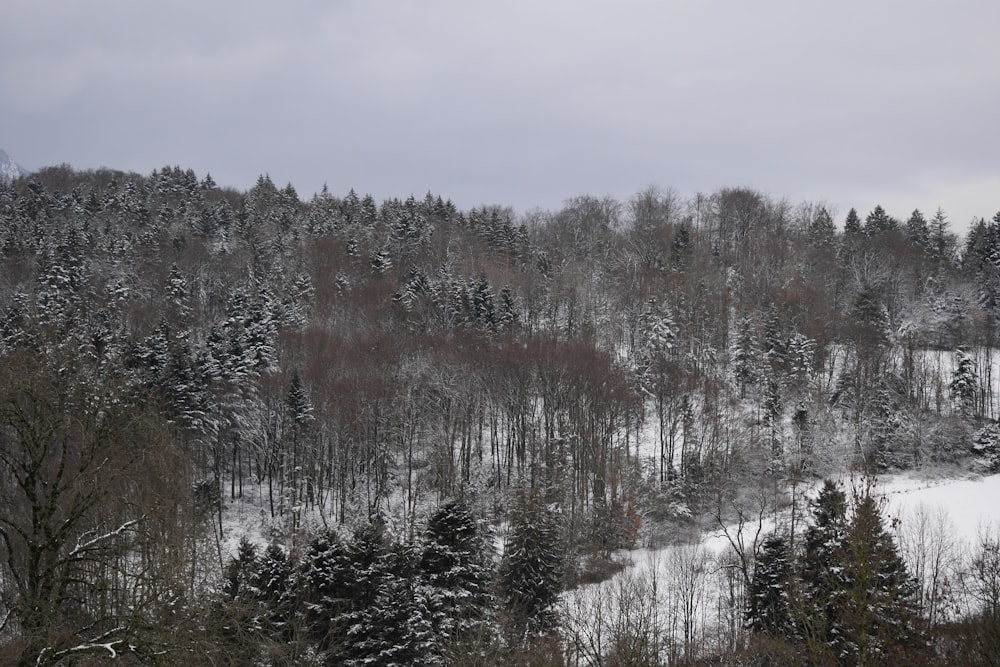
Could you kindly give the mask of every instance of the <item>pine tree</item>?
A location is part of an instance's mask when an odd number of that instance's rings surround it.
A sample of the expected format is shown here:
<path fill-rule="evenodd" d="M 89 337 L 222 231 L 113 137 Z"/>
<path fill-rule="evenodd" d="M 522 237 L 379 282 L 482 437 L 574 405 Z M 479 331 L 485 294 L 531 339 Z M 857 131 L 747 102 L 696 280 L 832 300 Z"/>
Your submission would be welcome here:
<path fill-rule="evenodd" d="M 883 665 L 890 654 L 896 651 L 921 647 L 925 641 L 918 628 L 919 620 L 916 605 L 917 584 L 907 571 L 896 545 L 885 524 L 884 503 L 873 496 L 874 481 L 866 478 L 851 496 L 851 517 L 847 518 L 846 495 L 828 479 L 813 505 L 813 522 L 806 532 L 801 571 L 805 597 L 798 622 L 813 651 L 825 652 L 839 665 Z"/>
<path fill-rule="evenodd" d="M 841 656 L 847 656 L 849 664 L 870 665 L 884 664 L 891 653 L 900 648 L 917 649 L 926 643 L 918 628 L 919 617 L 916 606 L 918 584 L 909 574 L 893 538 L 887 529 L 884 513 L 884 503 L 873 496 L 874 481 L 866 479 L 855 492 L 852 501 L 852 514 L 846 536 L 846 555 L 844 567 L 850 585 L 840 613 L 843 625 L 840 646 Z"/>
<path fill-rule="evenodd" d="M 686 269 L 690 258 L 692 241 L 690 230 L 686 224 L 682 223 L 676 229 L 670 248 L 670 267 L 672 271 L 682 272 Z"/>
<path fill-rule="evenodd" d="M 257 585 L 257 576 L 259 557 L 257 546 L 243 538 L 238 547 L 237 553 L 225 567 L 222 589 L 223 599 L 216 610 L 222 621 L 222 644 L 227 654 L 235 661 L 253 662 L 258 656 L 261 644 L 268 641 L 267 634 L 271 629 L 266 620 L 266 610 L 261 603 L 261 593 Z"/>
<path fill-rule="evenodd" d="M 330 664 L 347 664 L 352 660 L 370 657 L 373 650 L 367 639 L 367 633 L 375 630 L 374 609 L 386 587 L 386 578 L 392 575 L 389 558 L 390 546 L 386 537 L 384 523 L 381 517 L 376 516 L 366 523 L 358 525 L 341 548 L 334 538 L 327 538 L 310 551 L 307 575 L 307 599 L 313 601 L 307 607 L 312 635 L 325 636 L 322 646 L 327 647 Z M 329 625 L 324 634 L 323 619 L 329 618 Z"/>
<path fill-rule="evenodd" d="M 789 337 L 786 344 L 788 369 L 789 377 L 800 386 L 805 385 L 813 373 L 815 363 L 816 341 L 800 333 L 796 332 Z"/>
<path fill-rule="evenodd" d="M 498 326 L 501 332 L 511 334 L 516 328 L 520 319 L 517 305 L 512 291 L 509 286 L 504 286 L 500 292 L 497 313 Z"/>
<path fill-rule="evenodd" d="M 808 239 L 810 244 L 817 248 L 828 248 L 832 247 L 836 239 L 836 226 L 830 214 L 825 207 L 821 207 L 814 218 L 810 221 L 808 229 Z"/>
<path fill-rule="evenodd" d="M 865 221 L 864 232 L 866 236 L 875 236 L 898 229 L 898 222 L 894 219 L 890 217 L 880 205 L 876 205 L 875 209 L 870 212 Z"/>
<path fill-rule="evenodd" d="M 964 416 L 969 416 L 975 412 L 975 402 L 978 386 L 978 378 L 974 359 L 962 348 L 957 348 L 954 353 L 954 369 L 949 386 L 950 393 L 957 406 L 960 413 Z"/>
<path fill-rule="evenodd" d="M 372 269 L 376 275 L 382 276 L 386 274 L 392 266 L 392 259 L 389 253 L 385 250 L 375 250 L 370 257 L 370 264 Z"/>
<path fill-rule="evenodd" d="M 767 309 L 763 318 L 762 346 L 765 358 L 772 374 L 784 374 L 788 369 L 789 364 L 787 338 L 786 332 L 777 309 L 772 306 Z"/>
<path fill-rule="evenodd" d="M 475 321 L 480 329 L 487 331 L 496 331 L 497 318 L 494 294 L 491 286 L 485 275 L 481 275 L 474 288 L 473 301 L 473 310 Z"/>
<path fill-rule="evenodd" d="M 780 465 L 783 452 L 781 433 L 781 421 L 783 410 L 780 384 L 776 378 L 769 377 L 765 386 L 763 410 L 763 425 L 769 430 L 772 462 L 772 466 Z"/>
<path fill-rule="evenodd" d="M 419 567 L 420 574 L 430 593 L 432 626 L 442 649 L 453 651 L 467 650 L 479 642 L 481 637 L 493 635 L 493 614 L 495 602 L 492 592 L 494 565 L 488 535 L 469 509 L 460 501 L 445 502 L 430 518 L 422 544 Z"/>
<path fill-rule="evenodd" d="M 740 390 L 740 397 L 745 399 L 748 386 L 753 386 L 759 380 L 759 350 L 757 345 L 751 318 L 747 315 L 740 319 L 739 326 L 735 339 L 732 355 L 735 380 Z"/>
<path fill-rule="evenodd" d="M 854 238 L 861 235 L 863 230 L 862 229 L 861 221 L 855 208 L 851 208 L 848 213 L 845 220 L 844 229 L 845 237 Z"/>
<path fill-rule="evenodd" d="M 313 413 L 313 409 L 300 376 L 297 370 L 293 370 L 289 385 L 286 402 L 290 419 L 297 428 L 303 428 L 307 425 L 315 420 Z"/>
<path fill-rule="evenodd" d="M 989 423 L 977 431 L 973 439 L 972 451 L 980 460 L 983 466 L 988 470 L 992 472 L 1000 472 L 1000 425 L 993 423 Z"/>
<path fill-rule="evenodd" d="M 347 620 L 354 609 L 350 593 L 352 582 L 353 565 L 346 549 L 335 533 L 327 532 L 314 537 L 305 551 L 299 564 L 299 593 L 302 603 L 302 615 L 307 636 L 322 652 L 328 651 L 346 635 L 349 624 Z"/>
<path fill-rule="evenodd" d="M 812 503 L 812 522 L 806 530 L 804 541 L 804 549 L 800 566 L 800 576 L 803 585 L 802 598 L 796 602 L 797 619 L 802 635 L 814 651 L 819 647 L 836 643 L 840 638 L 841 610 L 848 585 L 842 563 L 846 539 L 846 495 L 832 480 L 826 480 L 817 497 Z"/>
<path fill-rule="evenodd" d="M 927 251 L 931 248 L 929 244 L 930 238 L 930 234 L 927 222 L 923 214 L 919 209 L 915 209 L 905 224 L 905 230 L 906 236 L 911 244 L 922 251 Z"/>
<path fill-rule="evenodd" d="M 563 586 L 564 555 L 557 516 L 553 510 L 546 506 L 538 490 L 530 490 L 521 494 L 511 510 L 510 529 L 498 575 L 499 595 L 507 614 L 507 628 L 510 639 L 516 645 L 529 643 L 536 638 L 546 636 L 558 627 L 557 602 Z"/>
<path fill-rule="evenodd" d="M 168 310 L 171 316 L 171 321 L 181 328 L 189 327 L 192 311 L 190 301 L 190 292 L 188 283 L 180 269 L 175 263 L 170 265 L 166 290 L 169 297 Z"/>
<path fill-rule="evenodd" d="M 764 538 L 754 566 L 754 571 L 747 597 L 746 621 L 748 630 L 754 633 L 763 633 L 775 638 L 790 639 L 795 635 L 790 597 L 790 585 L 792 574 L 792 566 L 788 542 L 783 536 L 773 533 Z"/>
<path fill-rule="evenodd" d="M 929 237 L 928 242 L 932 257 L 939 261 L 950 261 L 957 245 L 957 239 L 954 234 L 949 231 L 949 222 L 943 210 L 944 209 L 938 208 L 934 216 L 929 223 Z"/>
<path fill-rule="evenodd" d="M 343 664 L 349 667 L 375 666 L 396 667 L 439 665 L 441 652 L 439 638 L 433 627 L 434 592 L 417 577 L 415 551 L 409 546 L 398 544 L 383 556 L 377 586 L 371 601 L 352 618 L 353 622 L 347 630 Z"/>
<path fill-rule="evenodd" d="M 279 545 L 272 543 L 256 560 L 249 578 L 249 592 L 252 600 L 259 605 L 262 621 L 268 634 L 277 639 L 288 641 L 293 637 L 295 630 L 294 615 L 296 583 L 294 566 L 285 552 Z"/>
<path fill-rule="evenodd" d="M 312 406 L 298 371 L 293 370 L 286 399 L 286 412 L 289 424 L 287 431 L 290 445 L 285 452 L 284 470 L 291 492 L 294 497 L 293 506 L 304 499 L 311 503 L 315 501 L 315 475 L 307 466 L 309 459 L 309 446 L 311 442 L 311 427 L 315 420 Z M 296 511 L 294 522 L 297 524 L 298 515 Z"/>
<path fill-rule="evenodd" d="M 878 291 L 874 285 L 866 283 L 859 290 L 851 307 L 849 315 L 855 326 L 860 346 L 880 348 L 888 345 L 891 331 L 888 313 Z"/>
<path fill-rule="evenodd" d="M 469 509 L 461 501 L 450 501 L 442 505 L 429 519 L 420 557 L 420 571 L 430 585 L 442 590 L 446 598 L 447 623 L 454 623 L 457 632 L 463 632 L 474 626 L 484 615 L 492 605 L 490 586 L 492 578 L 492 559 L 486 534 Z"/>

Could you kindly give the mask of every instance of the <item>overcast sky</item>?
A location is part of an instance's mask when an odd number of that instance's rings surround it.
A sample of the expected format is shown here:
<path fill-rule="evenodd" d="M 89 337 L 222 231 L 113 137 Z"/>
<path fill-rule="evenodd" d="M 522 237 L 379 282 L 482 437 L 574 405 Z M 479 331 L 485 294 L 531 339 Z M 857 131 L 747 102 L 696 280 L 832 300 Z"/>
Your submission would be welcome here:
<path fill-rule="evenodd" d="M 555 210 L 569 197 L 585 194 L 626 198 L 649 185 L 673 188 L 684 197 L 729 186 L 751 186 L 774 198 L 825 202 L 836 209 L 838 224 L 852 205 L 864 216 L 877 203 L 904 220 L 915 207 L 930 215 L 941 206 L 958 232 L 975 216 L 992 217 L 1000 208 L 1000 5 L 996 0 L 845 0 L 821 3 L 804 0 L 605 0 L 242 1 L 4 0 L 0 6 L 0 147 L 28 170 L 65 162 L 80 170 L 104 166 L 145 173 L 165 165 L 178 165 L 242 190 L 266 172 L 280 187 L 290 182 L 305 200 L 327 183 L 334 194 L 370 192 L 378 198 L 435 192 L 466 208 L 486 203 Z"/>

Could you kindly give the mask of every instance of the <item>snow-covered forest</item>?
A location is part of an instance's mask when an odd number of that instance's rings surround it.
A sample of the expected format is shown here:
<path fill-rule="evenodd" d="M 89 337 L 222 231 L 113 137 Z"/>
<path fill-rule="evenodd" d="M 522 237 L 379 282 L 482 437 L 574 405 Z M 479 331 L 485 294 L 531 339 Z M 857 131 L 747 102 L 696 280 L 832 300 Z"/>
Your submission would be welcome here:
<path fill-rule="evenodd" d="M 920 521 L 897 520 L 870 480 L 901 471 L 959 477 L 1000 471 L 1000 213 L 957 235 L 942 210 L 894 218 L 881 208 L 839 215 L 818 203 L 781 201 L 743 187 L 688 198 L 650 186 L 625 201 L 584 195 L 567 201 L 561 210 L 518 213 L 498 205 L 462 211 L 437 194 L 378 201 L 368 195 L 323 191 L 306 198 L 264 176 L 243 193 L 176 166 L 145 175 L 59 166 L 0 184 L 0 664 L 398 665 L 993 664 L 1000 651 L 1000 534 L 987 530 L 962 553 L 939 533 L 907 531 Z M 669 578 L 621 571 L 636 553 L 673 558 Z M 725 544 L 709 559 L 699 545 L 706 530 L 722 534 Z M 694 617 L 711 608 L 712 628 Z"/>

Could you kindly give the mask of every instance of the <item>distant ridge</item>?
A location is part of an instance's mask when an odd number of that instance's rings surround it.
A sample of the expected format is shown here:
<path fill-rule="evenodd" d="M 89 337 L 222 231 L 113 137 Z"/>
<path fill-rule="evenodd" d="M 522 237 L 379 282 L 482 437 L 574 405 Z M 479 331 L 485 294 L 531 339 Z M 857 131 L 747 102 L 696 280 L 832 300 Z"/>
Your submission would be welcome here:
<path fill-rule="evenodd" d="M 11 181 L 19 177 L 27 175 L 28 171 L 24 169 L 14 162 L 3 149 L 0 149 L 0 181 L 7 182 Z"/>

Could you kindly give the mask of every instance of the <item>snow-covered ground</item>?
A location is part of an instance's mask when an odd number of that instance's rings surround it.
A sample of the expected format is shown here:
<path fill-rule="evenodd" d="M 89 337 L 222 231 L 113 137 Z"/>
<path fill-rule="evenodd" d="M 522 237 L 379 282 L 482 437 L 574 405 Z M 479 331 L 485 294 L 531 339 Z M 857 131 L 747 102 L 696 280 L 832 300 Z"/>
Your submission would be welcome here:
<path fill-rule="evenodd" d="M 740 541 L 737 526 L 728 526 L 729 539 L 721 529 L 704 534 L 699 542 L 648 549 L 638 549 L 618 555 L 630 564 L 609 580 L 567 592 L 563 598 L 563 615 L 570 629 L 572 649 L 580 664 L 588 664 L 600 653 L 646 626 L 666 650 L 680 654 L 715 646 L 725 646 L 742 622 L 740 611 L 740 561 L 729 540 Z M 946 560 L 941 565 L 953 577 L 966 563 L 987 530 L 995 537 L 1000 529 L 1000 475 L 932 478 L 911 473 L 883 477 L 878 481 L 875 492 L 885 498 L 885 514 L 893 526 L 900 549 L 913 574 L 929 576 L 928 562 L 934 550 Z M 761 536 L 774 529 L 776 523 L 788 524 L 787 510 L 745 524 L 742 539 L 748 548 L 759 528 Z M 957 584 L 950 593 L 952 600 L 939 614 L 960 613 L 969 608 Z M 840 482 L 850 497 L 852 480 L 846 479 Z M 626 620 L 631 614 L 640 620 Z M 806 489 L 806 497 L 816 489 Z"/>
<path fill-rule="evenodd" d="M 956 538 L 968 541 L 975 540 L 980 532 L 1000 525 L 1000 475 L 980 476 L 971 476 L 965 479 L 926 479 L 911 475 L 899 475 L 884 478 L 878 488 L 886 496 L 888 514 L 901 520 L 901 529 L 905 529 L 910 519 L 923 508 L 933 514 L 941 513 L 947 520 L 947 525 Z"/>

